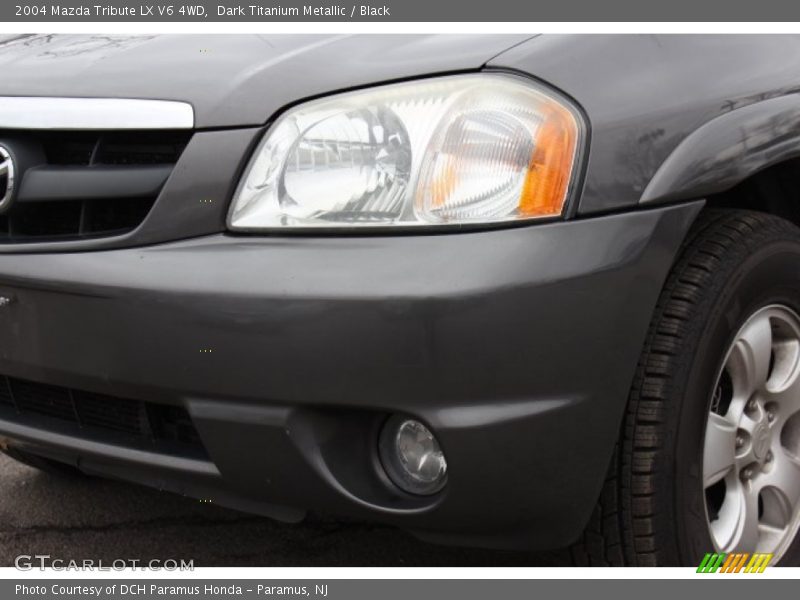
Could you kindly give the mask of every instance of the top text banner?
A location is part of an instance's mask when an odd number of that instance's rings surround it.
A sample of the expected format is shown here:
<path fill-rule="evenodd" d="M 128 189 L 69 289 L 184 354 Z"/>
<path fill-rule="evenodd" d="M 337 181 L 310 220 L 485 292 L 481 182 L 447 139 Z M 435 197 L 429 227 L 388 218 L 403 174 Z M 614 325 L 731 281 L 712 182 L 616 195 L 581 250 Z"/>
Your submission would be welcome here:
<path fill-rule="evenodd" d="M 645 2 L 637 0 L 488 0 L 481 2 L 474 0 L 332 0 L 279 1 L 253 0 L 195 0 L 184 3 L 160 0 L 61 0 L 3 0 L 0 4 L 0 21 L 5 22 L 207 22 L 340 22 L 357 21 L 388 22 L 619 22 L 691 22 L 739 22 L 748 21 L 775 22 L 800 21 L 800 3 L 789 0 L 672 0 L 668 2 Z"/>

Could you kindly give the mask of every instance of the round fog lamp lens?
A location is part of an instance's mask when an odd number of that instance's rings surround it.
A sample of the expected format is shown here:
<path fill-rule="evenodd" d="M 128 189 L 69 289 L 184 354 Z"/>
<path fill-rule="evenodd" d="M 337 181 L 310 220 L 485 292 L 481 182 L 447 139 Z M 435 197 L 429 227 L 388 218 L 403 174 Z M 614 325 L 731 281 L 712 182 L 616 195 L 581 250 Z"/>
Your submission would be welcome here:
<path fill-rule="evenodd" d="M 446 481 L 447 464 L 440 446 L 432 432 L 422 423 L 413 419 L 394 417 L 388 421 L 381 435 L 380 452 L 384 468 L 392 481 L 403 490 L 412 494 L 425 495 L 433 494 L 442 489 Z"/>

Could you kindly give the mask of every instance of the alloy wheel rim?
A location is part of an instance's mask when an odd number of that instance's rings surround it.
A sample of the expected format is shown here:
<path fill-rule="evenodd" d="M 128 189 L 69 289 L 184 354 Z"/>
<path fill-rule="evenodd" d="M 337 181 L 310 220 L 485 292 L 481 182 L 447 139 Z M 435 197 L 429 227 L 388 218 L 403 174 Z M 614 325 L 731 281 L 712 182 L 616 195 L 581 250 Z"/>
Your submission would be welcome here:
<path fill-rule="evenodd" d="M 784 305 L 770 305 L 753 313 L 736 335 L 727 352 L 715 385 L 706 426 L 703 453 L 703 484 L 708 527 L 716 552 L 772 553 L 778 561 L 793 540 L 800 525 L 800 316 Z"/>

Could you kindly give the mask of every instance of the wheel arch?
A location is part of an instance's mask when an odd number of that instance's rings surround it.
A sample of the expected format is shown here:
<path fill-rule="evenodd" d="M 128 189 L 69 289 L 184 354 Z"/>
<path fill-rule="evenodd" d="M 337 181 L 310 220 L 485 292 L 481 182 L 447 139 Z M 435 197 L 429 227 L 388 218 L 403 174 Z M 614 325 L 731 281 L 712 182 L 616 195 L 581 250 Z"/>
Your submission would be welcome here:
<path fill-rule="evenodd" d="M 646 205 L 700 198 L 711 198 L 731 190 L 743 182 L 773 167 L 800 157 L 800 94 L 790 94 L 761 101 L 723 114 L 707 122 L 686 137 L 663 162 L 642 193 L 639 204 Z"/>

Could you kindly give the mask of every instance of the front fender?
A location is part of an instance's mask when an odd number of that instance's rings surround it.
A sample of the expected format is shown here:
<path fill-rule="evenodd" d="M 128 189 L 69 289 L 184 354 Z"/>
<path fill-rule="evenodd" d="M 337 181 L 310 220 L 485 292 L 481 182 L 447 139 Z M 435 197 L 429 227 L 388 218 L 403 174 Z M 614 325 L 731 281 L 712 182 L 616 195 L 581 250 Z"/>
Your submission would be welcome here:
<path fill-rule="evenodd" d="M 800 37 L 782 35 L 540 35 L 494 58 L 487 67 L 520 71 L 548 83 L 581 105 L 589 124 L 591 141 L 577 214 L 581 216 L 638 208 L 642 201 L 650 203 L 700 197 L 723 188 L 772 163 L 794 155 L 800 110 Z"/>

